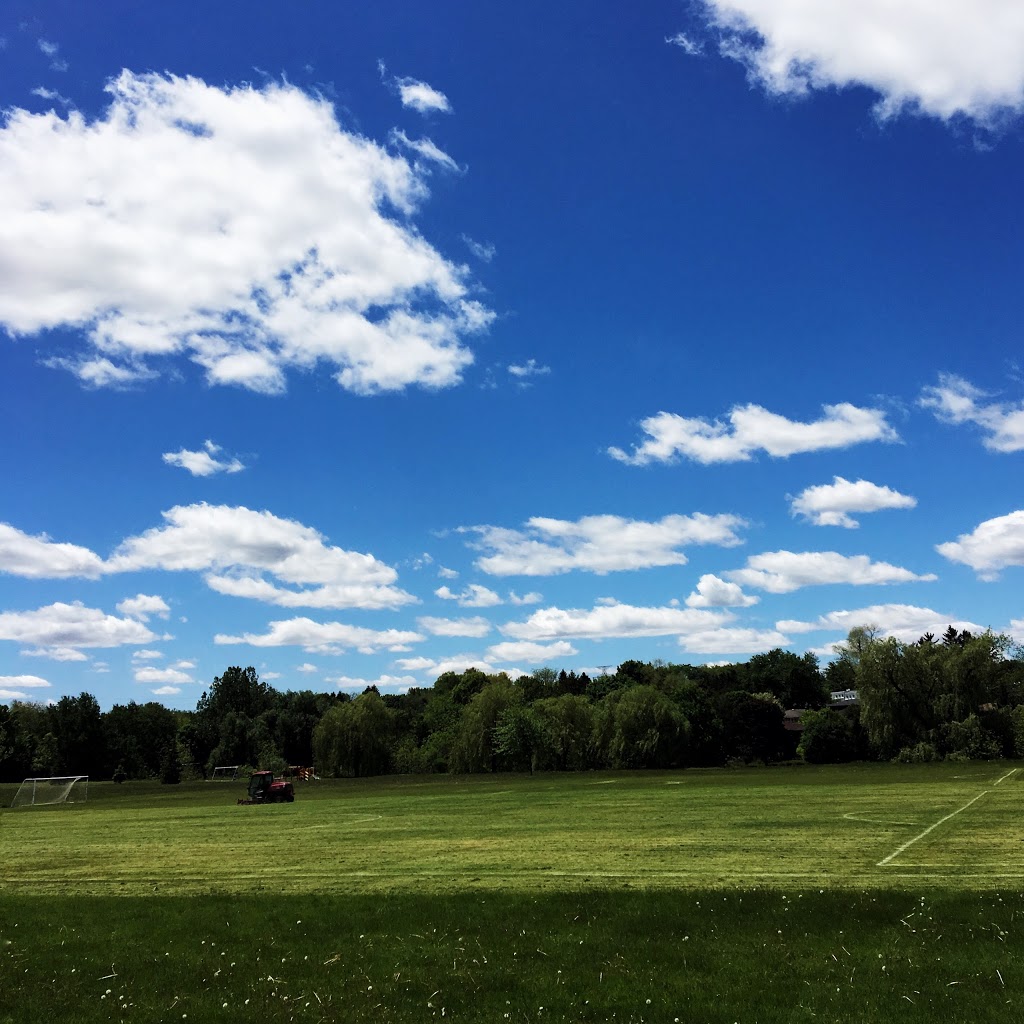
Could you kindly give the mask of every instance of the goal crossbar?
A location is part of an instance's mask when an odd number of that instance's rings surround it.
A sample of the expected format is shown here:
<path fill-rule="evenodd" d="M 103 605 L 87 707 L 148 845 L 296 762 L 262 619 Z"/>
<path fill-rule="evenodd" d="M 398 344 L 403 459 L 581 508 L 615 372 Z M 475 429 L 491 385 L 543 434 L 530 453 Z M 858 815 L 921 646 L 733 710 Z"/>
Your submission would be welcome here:
<path fill-rule="evenodd" d="M 84 775 L 57 777 L 38 777 L 25 779 L 16 793 L 11 807 L 83 802 L 87 801 L 89 776 Z"/>

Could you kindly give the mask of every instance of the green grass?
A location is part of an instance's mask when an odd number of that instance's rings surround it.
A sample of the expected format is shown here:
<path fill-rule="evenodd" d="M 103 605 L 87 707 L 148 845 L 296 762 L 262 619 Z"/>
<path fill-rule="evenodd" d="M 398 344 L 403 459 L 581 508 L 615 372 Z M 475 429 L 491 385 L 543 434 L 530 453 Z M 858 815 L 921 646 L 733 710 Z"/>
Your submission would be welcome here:
<path fill-rule="evenodd" d="M 241 785 L 92 784 L 86 805 L 0 811 L 0 1020 L 332 1021 L 515 1020 L 774 1022 L 806 1021 L 1003 1021 L 1022 1016 L 1024 836 L 1021 820 L 1022 765 L 1000 764 L 840 767 L 523 777 L 401 778 L 302 785 L 293 805 L 236 807 Z M 9 803 L 15 787 L 0 787 L 0 803 Z"/>
<path fill-rule="evenodd" d="M 400 777 L 301 784 L 294 804 L 238 808 L 242 784 L 197 783 L 168 788 L 155 784 L 92 784 L 86 805 L 0 811 L 3 844 L 19 854 L 0 865 L 0 892 L 93 894 L 228 893 L 541 891 L 618 887 L 663 888 L 760 885 L 845 887 L 923 885 L 1003 886 L 1024 880 L 1020 825 L 1024 775 L 1020 770 L 997 784 L 1015 765 L 998 764 L 906 766 L 876 765 L 656 773 L 451 777 Z M 877 865 L 897 848 L 981 793 L 981 798 L 881 868 Z"/>

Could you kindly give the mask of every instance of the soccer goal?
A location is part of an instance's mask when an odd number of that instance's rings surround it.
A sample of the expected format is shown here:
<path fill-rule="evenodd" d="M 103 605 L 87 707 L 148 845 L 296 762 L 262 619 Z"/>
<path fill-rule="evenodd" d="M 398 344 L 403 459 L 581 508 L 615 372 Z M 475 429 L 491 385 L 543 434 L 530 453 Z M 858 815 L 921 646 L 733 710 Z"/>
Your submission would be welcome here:
<path fill-rule="evenodd" d="M 233 781 L 237 779 L 239 766 L 218 766 L 213 768 L 208 781 Z"/>
<path fill-rule="evenodd" d="M 88 776 L 79 776 L 29 778 L 24 780 L 16 794 L 11 807 L 86 802 L 88 792 Z"/>

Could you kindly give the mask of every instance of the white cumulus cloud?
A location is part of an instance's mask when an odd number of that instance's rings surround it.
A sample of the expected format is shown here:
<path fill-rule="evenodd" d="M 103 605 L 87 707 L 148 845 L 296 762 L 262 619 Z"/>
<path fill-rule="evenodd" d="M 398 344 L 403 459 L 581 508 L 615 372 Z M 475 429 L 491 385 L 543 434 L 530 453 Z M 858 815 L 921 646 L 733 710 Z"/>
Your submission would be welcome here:
<path fill-rule="evenodd" d="M 0 675 L 0 687 L 7 688 L 29 689 L 42 688 L 47 688 L 51 686 L 50 682 L 43 678 L 35 675 Z"/>
<path fill-rule="evenodd" d="M 72 544 L 52 542 L 46 535 L 31 536 L 8 524 L 0 523 L 0 572 L 31 579 L 80 577 L 94 578 L 102 574 L 103 568 L 102 559 L 89 549 Z"/>
<path fill-rule="evenodd" d="M 117 604 L 116 609 L 128 617 L 137 619 L 144 622 L 148 620 L 150 616 L 155 615 L 163 619 L 168 618 L 170 609 L 164 599 L 157 595 L 146 595 L 140 593 L 133 598 L 127 599 Z"/>
<path fill-rule="evenodd" d="M 791 640 L 778 630 L 762 630 L 750 628 L 727 627 L 718 629 L 697 632 L 680 637 L 679 644 L 688 653 L 715 654 L 760 653 L 773 649 L 788 646 Z"/>
<path fill-rule="evenodd" d="M 166 524 L 124 541 L 105 564 L 108 572 L 121 572 L 148 569 L 207 572 L 207 585 L 220 593 L 251 598 L 288 607 L 330 607 L 393 608 L 416 601 L 411 595 L 392 585 L 398 576 L 395 570 L 372 556 L 327 545 L 319 532 L 293 520 L 282 519 L 267 511 L 256 511 L 243 507 L 200 505 L 178 506 L 162 514 Z M 268 573 L 287 586 L 278 586 L 262 575 Z"/>
<path fill-rule="evenodd" d="M 481 616 L 453 619 L 424 616 L 417 619 L 417 624 L 419 628 L 435 636 L 470 637 L 479 638 L 487 635 L 491 630 L 491 625 L 489 621 Z"/>
<path fill-rule="evenodd" d="M 157 638 L 146 626 L 137 620 L 112 616 L 99 610 L 86 607 L 79 602 L 71 603 L 58 602 L 32 611 L 0 613 L 0 639 L 34 645 L 39 648 L 105 648 L 148 643 Z"/>
<path fill-rule="evenodd" d="M 759 602 L 759 597 L 744 594 L 739 584 L 724 581 L 714 574 L 704 574 L 699 580 L 695 591 L 687 597 L 686 603 L 689 607 L 700 608 L 729 607 L 748 607 Z"/>
<path fill-rule="evenodd" d="M 478 654 L 458 654 L 437 660 L 425 658 L 409 659 L 399 659 L 397 663 L 399 667 L 407 671 L 420 671 L 426 679 L 434 679 L 438 676 L 448 672 L 460 673 L 472 668 L 488 674 L 502 673 L 514 680 L 528 673 L 521 669 L 507 666 L 499 667 L 487 658 Z"/>
<path fill-rule="evenodd" d="M 179 694 L 182 692 L 180 687 L 169 685 L 165 685 L 152 690 L 151 692 L 155 695 L 160 696 L 170 696 Z"/>
<path fill-rule="evenodd" d="M 857 528 L 859 523 L 850 513 L 868 513 L 886 509 L 916 508 L 916 499 L 886 486 L 881 486 L 863 479 L 852 482 L 840 476 L 835 476 L 832 484 L 811 486 L 792 499 L 791 512 L 795 515 L 801 515 L 815 525 Z"/>
<path fill-rule="evenodd" d="M 884 637 L 892 636 L 907 642 L 915 641 L 928 632 L 940 636 L 951 624 L 959 631 L 983 632 L 984 628 L 974 623 L 924 607 L 905 604 L 880 604 L 855 609 L 833 611 L 811 621 L 783 620 L 776 623 L 776 628 L 787 632 L 800 634 L 821 631 L 839 631 L 845 636 L 852 628 L 860 626 L 876 626 Z"/>
<path fill-rule="evenodd" d="M 91 122 L 74 110 L 65 116 L 8 108 L 0 133 L 0 324 L 16 336 L 62 327 L 79 332 L 83 349 L 53 359 L 93 386 L 121 386 L 152 376 L 163 362 L 183 355 L 204 369 L 207 381 L 273 394 L 285 388 L 287 370 L 328 366 L 342 388 L 362 394 L 399 390 L 411 385 L 438 388 L 454 385 L 473 358 L 463 339 L 488 325 L 493 315 L 471 297 L 464 268 L 445 259 L 409 222 L 427 192 L 424 173 L 405 158 L 339 125 L 330 103 L 284 83 L 221 89 L 199 79 L 125 71 L 107 86 L 112 100 L 104 116 Z"/>
<path fill-rule="evenodd" d="M 329 677 L 326 681 L 335 685 L 341 690 L 349 692 L 360 692 L 372 686 L 377 688 L 381 693 L 405 693 L 410 689 L 419 685 L 418 680 L 413 676 L 406 675 L 400 676 L 394 676 L 383 674 L 374 679 L 344 676 Z"/>
<path fill-rule="evenodd" d="M 984 402 L 989 396 L 964 379 L 951 374 L 942 374 L 938 385 L 924 388 L 919 399 L 919 405 L 932 410 L 939 419 L 952 424 L 972 423 L 987 432 L 982 442 L 990 451 L 1009 453 L 1024 450 L 1024 404 Z"/>
<path fill-rule="evenodd" d="M 997 578 L 1001 570 L 1011 566 L 1024 566 L 1024 510 L 1016 510 L 1006 515 L 990 519 L 981 523 L 970 533 L 960 535 L 957 540 L 937 545 L 936 550 L 948 560 L 970 566 L 982 580 L 992 581 Z"/>
<path fill-rule="evenodd" d="M 26 649 L 20 652 L 21 656 L 34 657 L 41 657 L 60 662 L 81 662 L 89 660 L 87 655 L 80 651 L 70 647 L 58 646 L 58 647 Z"/>
<path fill-rule="evenodd" d="M 565 639 L 599 639 L 617 637 L 643 637 L 669 635 L 686 635 L 716 629 L 731 621 L 732 615 L 726 612 L 715 612 L 703 609 L 682 609 L 675 607 L 641 607 L 618 603 L 599 605 L 591 609 L 564 609 L 553 607 L 538 610 L 526 620 L 508 623 L 500 628 L 503 634 L 517 639 L 539 641 Z"/>
<path fill-rule="evenodd" d="M 194 476 L 207 477 L 221 472 L 231 474 L 245 470 L 245 466 L 237 457 L 219 458 L 222 448 L 207 438 L 201 449 L 193 451 L 182 448 L 176 452 L 163 453 L 162 458 L 165 463 L 185 469 Z"/>
<path fill-rule="evenodd" d="M 744 64 L 752 78 L 773 94 L 801 95 L 811 90 L 865 85 L 880 97 L 876 108 L 883 118 L 908 109 L 943 119 L 963 114 L 984 124 L 1005 110 L 1024 107 L 1024 18 L 1017 0 L 859 0 L 855 4 L 834 0 L 703 0 L 703 12 L 718 36 L 722 53 Z"/>
<path fill-rule="evenodd" d="M 489 660 L 499 663 L 522 661 L 526 663 L 535 664 L 573 656 L 579 653 L 569 642 L 563 640 L 546 644 L 530 641 L 510 641 L 497 644 L 488 648 L 486 652 Z"/>
<path fill-rule="evenodd" d="M 735 515 L 708 515 L 697 513 L 691 516 L 670 515 L 653 522 L 632 520 L 612 515 L 587 516 L 575 521 L 538 517 L 531 518 L 523 531 L 490 526 L 466 527 L 463 531 L 477 534 L 480 538 L 472 545 L 488 553 L 476 561 L 477 567 L 491 575 L 549 576 L 577 570 L 599 573 L 684 564 L 688 561 L 680 549 L 684 545 L 714 544 L 731 547 L 741 542 L 735 531 L 747 524 Z"/>
<path fill-rule="evenodd" d="M 885 413 L 878 409 L 860 408 L 848 403 L 823 406 L 824 417 L 812 422 L 794 421 L 754 404 L 734 407 L 727 415 L 727 421 L 685 417 L 664 411 L 643 420 L 640 425 L 647 437 L 629 453 L 618 447 L 609 448 L 608 453 L 617 460 L 632 465 L 644 465 L 655 462 L 668 463 L 680 456 L 702 464 L 748 461 L 760 450 L 773 457 L 786 457 L 799 453 L 842 448 L 865 442 L 898 440 L 898 436 L 886 421 Z"/>
<path fill-rule="evenodd" d="M 238 636 L 217 634 L 214 639 L 216 644 L 247 644 L 257 647 L 299 646 L 310 652 L 334 654 L 353 648 L 362 653 L 373 653 L 382 649 L 399 650 L 424 639 L 422 634 L 394 629 L 376 630 L 335 622 L 320 623 L 304 617 L 271 622 L 265 634 L 248 633 Z"/>
<path fill-rule="evenodd" d="M 750 556 L 745 568 L 723 574 L 733 581 L 775 594 L 789 593 L 802 587 L 833 584 L 860 585 L 875 585 L 922 581 L 934 581 L 937 577 L 933 574 L 918 575 L 907 569 L 884 562 L 876 562 L 866 555 L 845 556 L 834 551 L 814 552 L 794 552 L 782 550 Z"/>
<path fill-rule="evenodd" d="M 448 586 L 443 586 L 434 591 L 435 595 L 443 600 L 450 600 L 455 601 L 462 607 L 492 607 L 502 604 L 502 599 L 497 593 L 479 584 L 470 584 L 459 593 L 455 593 Z"/>
<path fill-rule="evenodd" d="M 181 684 L 194 682 L 193 678 L 187 673 L 173 668 L 161 669 L 150 667 L 144 667 L 135 669 L 134 676 L 135 681 L 139 683 L 152 684 L 158 683 L 169 684 Z"/>

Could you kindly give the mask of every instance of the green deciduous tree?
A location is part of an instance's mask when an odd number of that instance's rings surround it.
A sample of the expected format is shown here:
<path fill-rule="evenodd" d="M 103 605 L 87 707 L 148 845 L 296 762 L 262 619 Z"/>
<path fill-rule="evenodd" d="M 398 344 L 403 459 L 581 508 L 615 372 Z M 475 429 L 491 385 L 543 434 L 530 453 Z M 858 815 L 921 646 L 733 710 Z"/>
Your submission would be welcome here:
<path fill-rule="evenodd" d="M 499 713 L 494 729 L 493 739 L 495 751 L 501 767 L 509 770 L 518 771 L 529 770 L 533 775 L 547 746 L 546 725 L 544 718 L 531 706 L 516 703 L 510 705 Z"/>
<path fill-rule="evenodd" d="M 768 762 L 778 759 L 783 746 L 784 732 L 784 711 L 778 699 L 771 693 L 752 694 L 744 691 L 733 691 L 723 695 L 719 703 L 719 711 L 723 725 L 723 743 L 726 756 L 737 758 L 745 762 Z"/>
<path fill-rule="evenodd" d="M 653 685 L 636 685 L 614 693 L 602 702 L 598 726 L 604 753 L 610 766 L 618 768 L 665 768 L 684 762 L 688 728 L 685 717 L 673 701 Z"/>
<path fill-rule="evenodd" d="M 579 695 L 567 694 L 562 696 L 543 699 L 533 705 L 534 710 L 544 722 L 545 746 L 540 756 L 540 767 L 561 771 L 578 771 L 590 767 L 593 762 L 593 739 L 595 718 L 594 707 L 587 698 Z"/>
<path fill-rule="evenodd" d="M 454 732 L 454 740 L 450 754 L 450 771 L 464 773 L 499 770 L 500 760 L 495 743 L 494 730 L 503 711 L 511 706 L 522 703 L 522 697 L 508 677 L 503 674 L 495 677 L 473 696 L 463 711 L 457 727 Z"/>
<path fill-rule="evenodd" d="M 350 702 L 338 704 L 327 711 L 313 732 L 313 749 L 317 766 L 322 774 L 362 777 L 387 773 L 391 762 L 390 754 L 394 729 L 394 717 L 376 690 L 369 689 Z"/>
<path fill-rule="evenodd" d="M 804 727 L 798 748 L 799 755 L 808 763 L 823 764 L 843 763 L 857 759 L 860 753 L 856 722 L 848 712 L 826 708 L 818 711 L 807 710 L 801 720 Z"/>
<path fill-rule="evenodd" d="M 818 709 L 828 702 L 829 695 L 819 670 L 816 656 L 808 652 L 802 656 L 777 648 L 766 653 L 753 656 L 748 663 L 748 687 L 753 692 L 768 692 L 773 694 L 785 709 L 796 708 Z"/>

